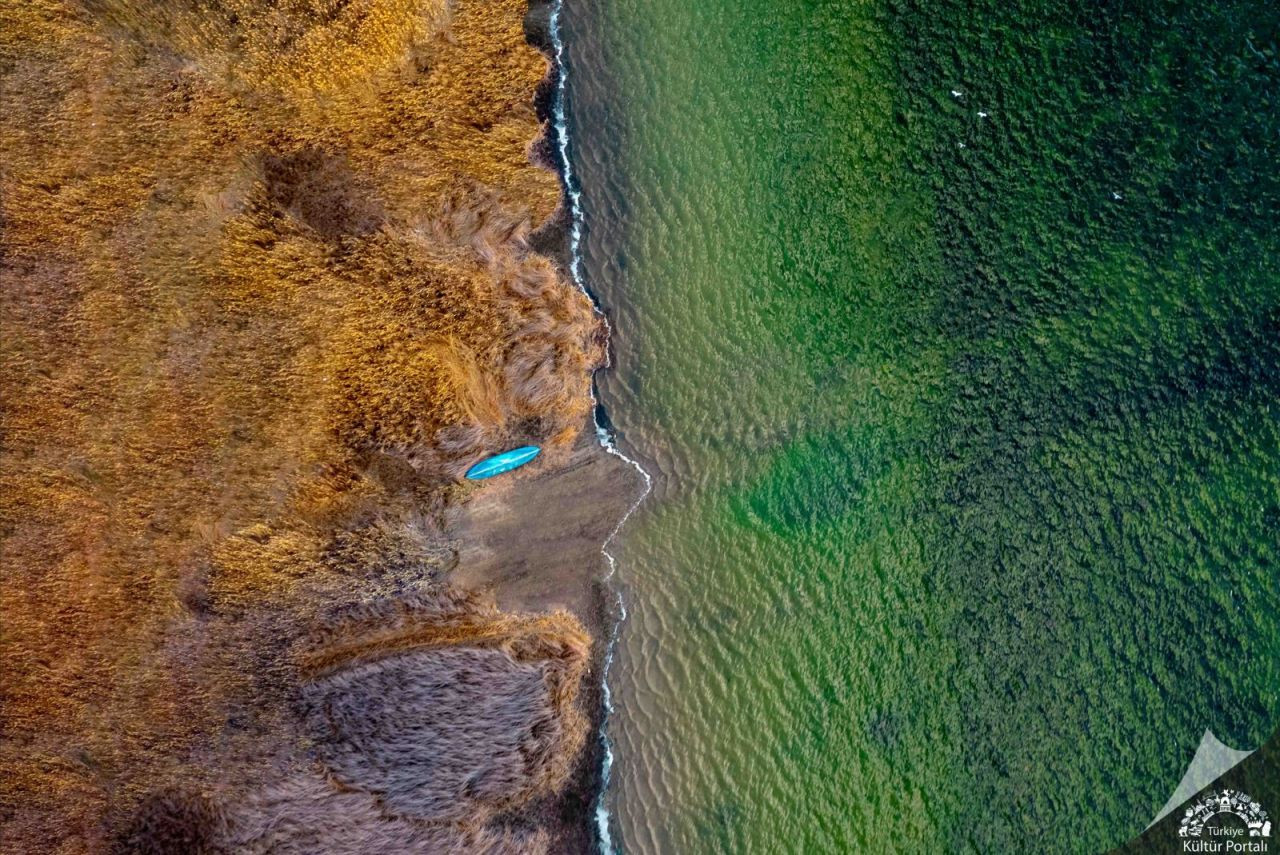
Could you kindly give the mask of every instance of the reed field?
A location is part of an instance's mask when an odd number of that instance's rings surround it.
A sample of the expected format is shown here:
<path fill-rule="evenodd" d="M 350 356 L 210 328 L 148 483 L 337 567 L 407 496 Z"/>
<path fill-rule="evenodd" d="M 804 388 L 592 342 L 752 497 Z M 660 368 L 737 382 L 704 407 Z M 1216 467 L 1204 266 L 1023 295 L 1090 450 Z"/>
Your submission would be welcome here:
<path fill-rule="evenodd" d="M 530 236 L 559 212 L 561 185 L 547 165 L 534 96 L 549 71 L 547 59 L 525 41 L 523 0 L 296 0 L 282 1 L 2 0 L 0 19 L 0 331 L 3 686 L 0 810 L 6 847 L 29 852 L 164 851 L 163 840 L 196 851 L 306 851 L 323 814 L 337 853 L 433 840 L 432 848 L 521 852 L 547 843 L 544 832 L 484 825 L 559 787 L 586 727 L 574 704 L 590 641 L 574 618 L 506 615 L 446 588 L 453 549 L 442 536 L 441 511 L 468 493 L 458 482 L 468 463 L 508 442 L 539 442 L 553 462 L 568 449 L 590 411 L 589 373 L 603 359 L 602 334 L 587 298 L 530 246 Z M 443 597 L 470 623 L 445 641 L 414 638 L 308 683 L 304 640 L 329 625 L 334 607 L 417 609 L 411 623 L 431 627 L 443 614 L 420 604 Z M 367 728 L 411 726 L 426 704 L 439 726 L 435 753 L 402 767 L 388 744 L 369 745 Z M 391 679 L 425 679 L 424 694 L 397 696 L 382 725 L 363 721 L 360 697 Z M 454 680 L 483 688 L 497 720 L 467 713 L 468 693 L 431 694 Z M 312 704 L 342 705 L 341 733 L 316 734 L 307 711 Z M 503 771 L 465 794 L 499 753 Z M 381 808 L 380 779 L 405 790 Z M 365 751 L 383 766 L 360 768 Z"/>

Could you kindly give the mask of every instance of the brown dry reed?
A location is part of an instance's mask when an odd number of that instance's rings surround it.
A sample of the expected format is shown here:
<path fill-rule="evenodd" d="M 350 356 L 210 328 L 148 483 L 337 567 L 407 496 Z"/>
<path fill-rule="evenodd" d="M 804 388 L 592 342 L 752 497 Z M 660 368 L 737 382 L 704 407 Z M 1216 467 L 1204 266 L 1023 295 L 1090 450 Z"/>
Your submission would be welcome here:
<path fill-rule="evenodd" d="M 0 834 L 14 851 L 78 853 L 192 833 L 191 851 L 235 841 L 239 851 L 393 851 L 402 833 L 409 851 L 525 851 L 538 837 L 385 818 L 387 798 L 453 819 L 483 816 L 550 787 L 578 742 L 562 696 L 580 676 L 581 630 L 557 616 L 539 630 L 486 613 L 455 639 L 404 641 L 395 654 L 307 676 L 307 703 L 339 712 L 326 735 L 291 700 L 302 688 L 290 641 L 316 624 L 327 598 L 380 599 L 423 588 L 450 566 L 438 519 L 469 462 L 517 441 L 567 448 L 589 414 L 589 372 L 602 358 L 596 318 L 582 294 L 529 246 L 530 234 L 557 213 L 561 190 L 554 174 L 529 164 L 541 128 L 531 100 L 548 64 L 523 38 L 524 0 L 0 0 L 0 475 L 2 716 Z M 432 721 L 441 742 L 470 742 L 435 785 L 424 755 L 399 768 L 388 758 Z M 217 773 L 243 784 L 269 762 L 292 769 L 305 758 L 311 770 L 246 789 L 257 810 L 225 798 Z M 265 820 L 271 802 L 321 806 L 294 818 L 296 837 Z M 471 705 L 487 685 L 495 722 L 473 732 L 458 705 Z M 359 708 L 376 695 L 386 698 L 387 733 L 366 734 Z M 375 838 L 343 830 L 346 816 L 383 816 Z M 496 766 L 473 780 L 465 772 L 491 740 Z M 434 696 L 389 685 L 434 674 Z M 332 834 L 331 849 L 310 848 L 299 835 Z M 442 707 L 409 726 L 433 696 Z"/>
<path fill-rule="evenodd" d="M 429 593 L 356 605 L 322 620 L 321 629 L 298 644 L 301 680 L 295 703 L 318 764 L 302 765 L 221 801 L 182 785 L 153 794 L 141 803 L 115 846 L 120 852 L 265 853 L 469 852 L 534 853 L 548 851 L 550 836 L 529 822 L 509 824 L 512 809 L 558 790 L 586 736 L 587 722 L 577 703 L 578 688 L 588 663 L 589 640 L 575 619 L 563 613 L 529 616 L 501 613 L 468 594 L 437 588 Z"/>
<path fill-rule="evenodd" d="M 554 790 L 564 781 L 588 729 L 577 703 L 578 688 L 588 663 L 590 642 L 577 620 L 563 612 L 534 616 L 503 614 L 464 595 L 438 591 L 427 597 L 402 597 L 343 620 L 326 638 L 300 656 L 304 681 L 299 703 L 310 735 L 327 769 L 344 787 L 374 793 L 389 814 L 426 820 L 472 823 Z"/>

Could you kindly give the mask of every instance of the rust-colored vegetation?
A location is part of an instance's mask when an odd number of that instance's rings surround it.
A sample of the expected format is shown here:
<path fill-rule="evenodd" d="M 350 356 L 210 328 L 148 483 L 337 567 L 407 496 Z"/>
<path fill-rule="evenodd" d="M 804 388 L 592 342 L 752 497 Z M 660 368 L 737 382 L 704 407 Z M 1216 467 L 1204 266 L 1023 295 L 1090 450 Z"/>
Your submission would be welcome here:
<path fill-rule="evenodd" d="M 595 319 L 584 297 L 526 244 L 530 233 L 556 213 L 561 193 L 554 173 L 530 166 L 531 147 L 542 132 L 531 101 L 547 61 L 524 41 L 525 0 L 0 0 L 0 391 L 3 397 L 2 520 L 3 745 L 0 749 L 0 833 L 13 851 L 86 852 L 192 835 L 189 851 L 215 850 L 231 839 L 245 851 L 392 851 L 395 838 L 469 850 L 535 849 L 541 837 L 483 825 L 491 815 L 554 788 L 581 736 L 570 708 L 585 659 L 583 631 L 568 617 L 504 617 L 469 601 L 440 615 L 343 634 L 328 653 L 296 653 L 294 642 L 324 623 L 327 604 L 437 595 L 452 557 L 437 520 L 469 461 L 516 441 L 566 448 L 589 413 L 589 371 L 601 358 Z M 344 705 L 387 680 L 432 671 L 507 685 L 506 725 L 539 737 L 509 750 L 547 763 L 505 767 L 445 812 L 390 815 L 373 779 L 385 772 L 413 793 L 423 769 L 350 772 L 353 752 L 395 752 L 349 735 L 318 737 L 306 709 L 350 671 Z M 328 819 L 296 817 L 293 837 L 274 825 L 254 844 L 252 817 L 309 799 Z M 439 712 L 449 732 L 484 741 L 493 734 Z M 308 847 L 322 825 L 333 845 Z"/>
<path fill-rule="evenodd" d="M 430 820 L 468 820 L 512 807 L 550 790 L 564 780 L 586 733 L 585 719 L 574 703 L 588 658 L 589 640 L 576 620 L 564 612 L 532 617 L 499 613 L 468 598 L 446 593 L 374 606 L 359 619 L 344 621 L 324 645 L 304 656 L 302 702 L 310 734 L 331 773 L 347 787 L 377 792 L 385 809 L 396 814 Z"/>

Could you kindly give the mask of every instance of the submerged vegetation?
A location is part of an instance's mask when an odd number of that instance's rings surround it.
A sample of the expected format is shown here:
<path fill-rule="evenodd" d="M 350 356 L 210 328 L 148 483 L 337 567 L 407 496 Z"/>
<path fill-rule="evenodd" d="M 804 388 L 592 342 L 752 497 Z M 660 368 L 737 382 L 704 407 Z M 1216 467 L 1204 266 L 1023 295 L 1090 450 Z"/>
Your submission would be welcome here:
<path fill-rule="evenodd" d="M 612 815 L 629 852 L 1100 852 L 1139 834 L 1175 790 L 1207 728 L 1233 749 L 1259 748 L 1280 726 L 1280 176 L 1280 6 L 1256 1 L 1071 3 L 1064 0 L 839 2 L 619 0 L 570 16 L 576 163 L 592 228 L 584 247 L 584 273 L 621 317 L 616 376 L 602 389 L 625 437 L 662 477 L 659 498 L 631 522 L 619 560 L 632 595 L 612 689 L 627 699 L 609 725 L 618 750 Z"/>
<path fill-rule="evenodd" d="M 113 839 L 144 851 L 182 840 L 189 851 L 235 845 L 238 851 L 312 851 L 307 839 L 332 824 L 330 851 L 370 851 L 397 840 L 447 847 L 530 850 L 548 835 L 483 826 L 498 808 L 509 811 L 562 783 L 583 728 L 574 704 L 589 641 L 572 617 L 510 617 L 442 589 L 453 551 L 441 539 L 439 515 L 469 461 L 504 442 L 537 441 L 554 457 L 574 440 L 590 409 L 589 370 L 602 359 L 600 331 L 586 298 L 528 246 L 530 235 L 557 213 L 561 190 L 553 172 L 532 166 L 542 128 L 532 100 L 548 62 L 524 40 L 525 0 L 294 0 L 272 4 L 235 0 L 0 0 L 0 277 L 2 281 L 3 505 L 4 744 L 0 759 L 5 840 L 21 851 L 99 851 Z M 444 597 L 468 625 L 445 642 L 413 637 L 376 662 L 362 660 L 308 683 L 296 646 L 327 619 L 330 603 L 394 603 Z M 389 727 L 423 728 L 423 703 L 448 735 L 433 757 L 453 771 L 434 785 L 431 764 L 400 768 Z M 387 696 L 379 686 L 399 675 L 465 686 L 447 697 Z M 315 734 L 307 704 L 346 708 L 330 734 Z M 382 695 L 386 722 L 361 722 L 360 692 Z M 477 692 L 503 716 L 496 722 L 468 712 Z M 413 618 L 420 627 L 441 619 L 440 601 Z M 377 789 L 383 776 L 405 790 L 394 800 Z M 530 762 L 485 773 L 499 757 Z M 479 751 L 501 732 L 515 742 Z"/>

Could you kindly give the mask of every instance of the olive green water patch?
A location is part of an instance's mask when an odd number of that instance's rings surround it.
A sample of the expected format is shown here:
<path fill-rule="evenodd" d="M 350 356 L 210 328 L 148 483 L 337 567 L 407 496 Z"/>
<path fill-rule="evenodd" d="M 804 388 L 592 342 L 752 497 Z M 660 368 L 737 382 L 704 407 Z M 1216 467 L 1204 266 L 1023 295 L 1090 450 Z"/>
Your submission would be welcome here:
<path fill-rule="evenodd" d="M 629 116 L 611 166 L 627 189 L 625 224 L 610 220 L 609 188 L 587 185 L 588 271 L 605 304 L 625 307 L 605 402 L 615 423 L 661 476 L 658 499 L 631 521 L 617 555 L 629 607 L 616 674 L 614 823 L 629 851 L 1101 851 L 1139 833 L 1167 798 L 1206 727 L 1237 748 L 1255 747 L 1280 722 L 1280 596 L 1275 537 L 1280 520 L 1280 105 L 1279 12 L 1262 3 L 873 2 L 734 3 L 616 0 L 597 24 L 611 46 L 608 83 L 579 83 Z M 591 158 L 594 129 L 578 126 L 581 157 Z"/>

